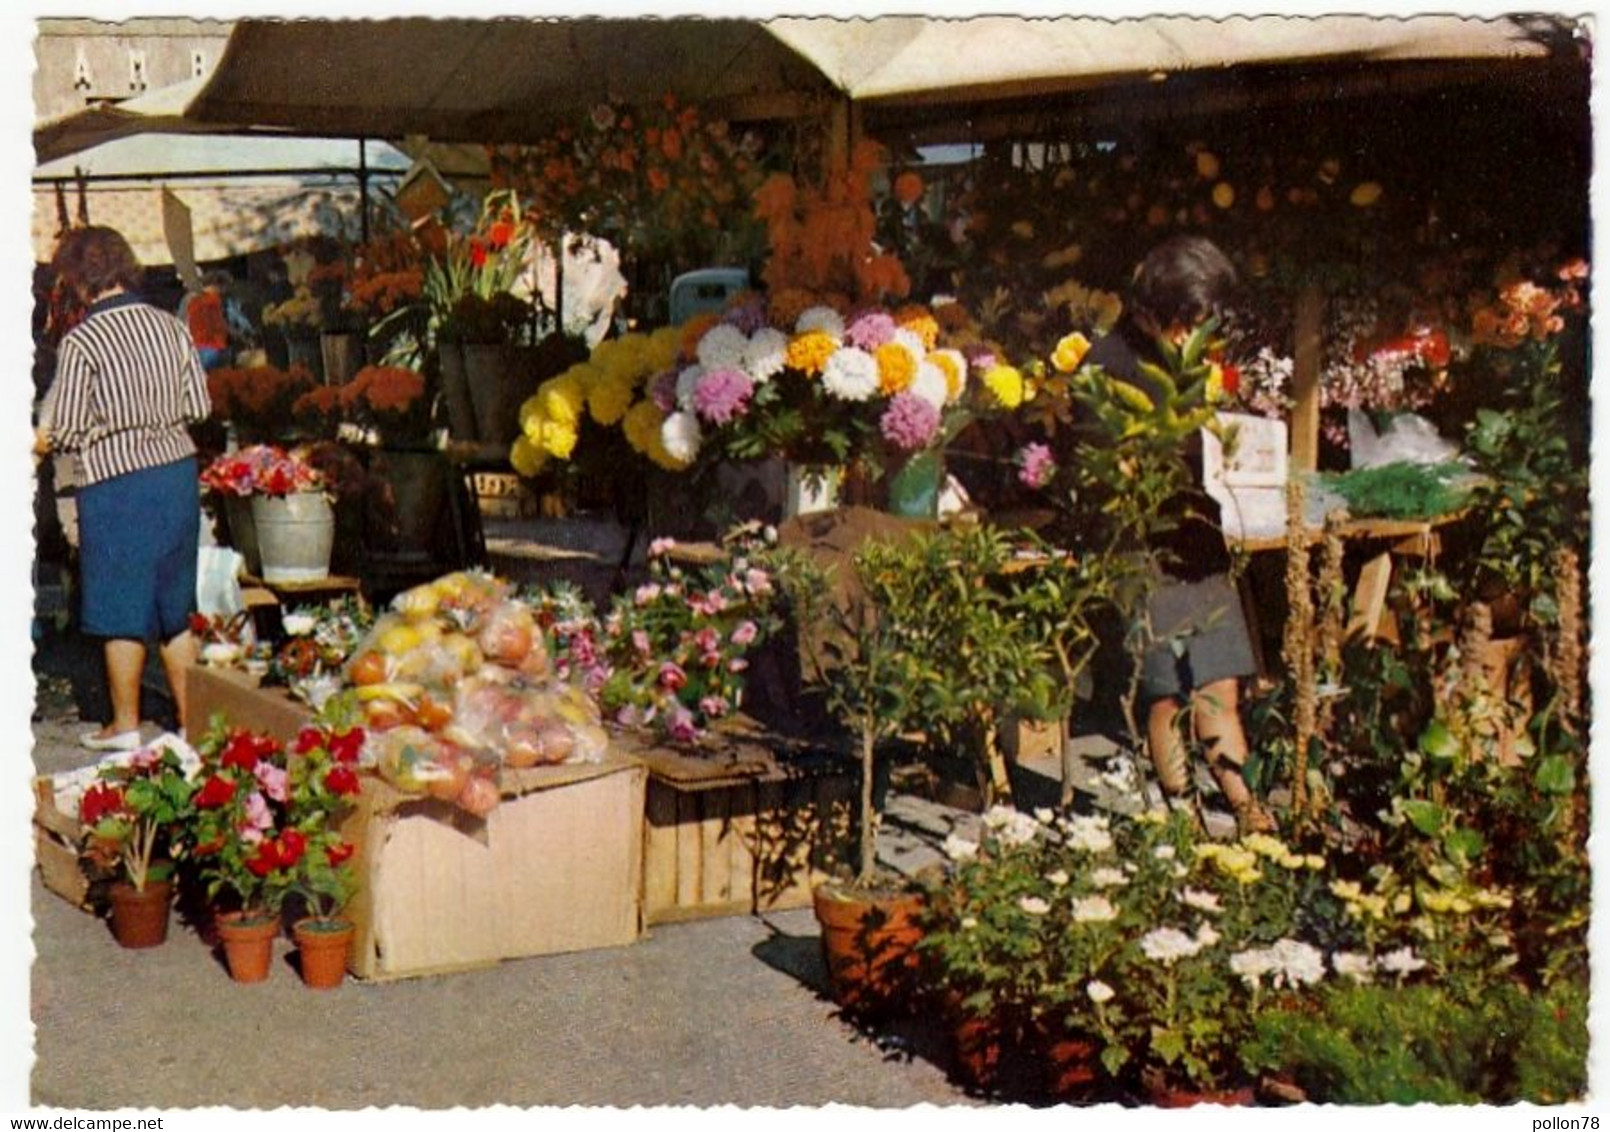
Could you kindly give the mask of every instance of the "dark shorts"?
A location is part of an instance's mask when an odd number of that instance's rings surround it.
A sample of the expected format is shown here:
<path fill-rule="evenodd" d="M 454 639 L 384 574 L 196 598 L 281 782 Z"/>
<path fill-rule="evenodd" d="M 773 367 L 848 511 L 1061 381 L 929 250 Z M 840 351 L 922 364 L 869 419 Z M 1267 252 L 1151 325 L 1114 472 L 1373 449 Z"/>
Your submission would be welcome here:
<path fill-rule="evenodd" d="M 167 640 L 187 628 L 189 615 L 195 610 L 200 506 L 197 461 L 192 458 L 122 475 L 79 489 L 77 497 L 80 524 L 83 632 L 95 636 L 141 640 Z"/>
<path fill-rule="evenodd" d="M 1245 677 L 1256 672 L 1256 663 L 1238 591 L 1226 575 L 1213 575 L 1196 582 L 1166 581 L 1152 594 L 1148 604 L 1155 644 L 1145 653 L 1142 674 L 1142 698 L 1147 702 L 1167 697 L 1184 698 L 1190 691 L 1223 679 Z"/>

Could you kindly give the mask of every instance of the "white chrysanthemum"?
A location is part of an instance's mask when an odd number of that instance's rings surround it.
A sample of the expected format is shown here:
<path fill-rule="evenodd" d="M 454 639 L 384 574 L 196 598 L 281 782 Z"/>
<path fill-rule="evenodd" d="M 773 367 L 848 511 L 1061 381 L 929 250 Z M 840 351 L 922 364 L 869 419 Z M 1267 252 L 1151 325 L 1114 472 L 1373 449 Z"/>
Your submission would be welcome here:
<path fill-rule="evenodd" d="M 1045 825 L 1050 825 L 1054 821 L 1055 815 L 1054 811 L 1048 807 L 1036 807 L 1033 811 L 1033 815 L 1036 820 Z"/>
<path fill-rule="evenodd" d="M 1112 999 L 1116 993 L 1111 986 L 1100 980 L 1091 980 L 1086 987 L 1087 995 L 1094 1004 L 1100 1005 Z"/>
<path fill-rule="evenodd" d="M 1242 979 L 1249 988 L 1257 988 L 1262 978 L 1275 970 L 1276 961 L 1271 949 L 1253 949 L 1234 954 L 1230 958 L 1228 964 L 1231 971 Z"/>
<path fill-rule="evenodd" d="M 983 823 L 989 830 L 998 830 L 1011 822 L 1018 811 L 1010 807 L 996 804 L 989 807 L 982 816 Z"/>
<path fill-rule="evenodd" d="M 1154 857 L 1159 860 L 1171 860 L 1175 859 L 1176 851 L 1173 845 L 1164 844 L 1156 847 L 1153 853 Z"/>
<path fill-rule="evenodd" d="M 711 327 L 700 340 L 697 346 L 697 361 L 708 370 L 742 368 L 748 339 L 742 330 L 729 324 L 722 323 Z"/>
<path fill-rule="evenodd" d="M 795 334 L 801 334 L 814 330 L 821 330 L 838 341 L 842 341 L 845 330 L 843 318 L 833 308 L 818 305 L 808 308 L 799 315 L 795 327 Z"/>
<path fill-rule="evenodd" d="M 661 427 L 661 440 L 668 454 L 680 463 L 690 463 L 697 457 L 702 441 L 702 432 L 696 415 L 688 411 L 680 411 L 667 416 Z"/>
<path fill-rule="evenodd" d="M 1109 922 L 1117 918 L 1118 909 L 1106 896 L 1094 895 L 1074 899 L 1071 906 L 1074 922 Z"/>
<path fill-rule="evenodd" d="M 1355 983 L 1367 983 L 1373 980 L 1374 961 L 1370 955 L 1363 953 L 1337 952 L 1331 956 L 1332 967 L 1338 975 L 1351 979 Z"/>
<path fill-rule="evenodd" d="M 1164 927 L 1151 930 L 1140 939 L 1141 951 L 1150 959 L 1170 965 L 1182 958 L 1188 958 L 1198 953 L 1204 945 L 1197 940 L 1176 928 Z"/>
<path fill-rule="evenodd" d="M 921 336 L 912 330 L 903 327 L 896 329 L 891 340 L 907 347 L 916 361 L 920 363 L 926 357 L 927 351 Z"/>
<path fill-rule="evenodd" d="M 285 613 L 282 619 L 282 626 L 286 634 L 290 636 L 304 636 L 313 632 L 317 625 L 317 620 L 312 614 L 297 612 Z"/>
<path fill-rule="evenodd" d="M 960 927 L 965 930 L 970 930 L 976 928 L 978 924 L 976 917 L 970 916 L 961 918 Z"/>
<path fill-rule="evenodd" d="M 1389 973 L 1401 976 L 1418 971 L 1425 967 L 1425 961 L 1415 956 L 1411 948 L 1406 946 L 1382 956 L 1377 962 L 1380 969 Z"/>
<path fill-rule="evenodd" d="M 1197 943 L 1204 947 L 1210 947 L 1218 943 L 1222 937 L 1210 923 L 1205 921 L 1199 925 L 1194 937 Z"/>
<path fill-rule="evenodd" d="M 786 355 L 789 337 L 780 330 L 770 327 L 764 327 L 756 332 L 745 345 L 742 357 L 742 366 L 756 383 L 768 381 L 783 369 L 786 363 Z"/>
<path fill-rule="evenodd" d="M 706 370 L 703 365 L 695 364 L 684 368 L 678 375 L 675 393 L 678 408 L 685 412 L 691 412 L 694 404 L 694 392 L 700 380 L 704 377 Z"/>
<path fill-rule="evenodd" d="M 946 837 L 942 845 L 942 850 L 949 859 L 959 862 L 967 861 L 977 856 L 978 844 L 952 833 Z"/>
<path fill-rule="evenodd" d="M 823 385 L 831 395 L 841 400 L 856 402 L 865 401 L 877 394 L 880 388 L 878 364 L 874 356 L 857 347 L 847 346 L 837 350 L 829 357 L 822 375 Z"/>
<path fill-rule="evenodd" d="M 1129 876 L 1121 869 L 1109 867 L 1103 867 L 1092 870 L 1089 878 L 1091 885 L 1100 888 L 1123 887 L 1129 883 Z"/>
<path fill-rule="evenodd" d="M 1029 844 L 1040 834 L 1041 826 L 1029 815 L 1010 810 L 1011 818 L 996 831 L 996 836 L 1003 844 L 1011 846 Z"/>
<path fill-rule="evenodd" d="M 1046 875 L 1046 880 L 1054 887 L 1061 888 L 1068 884 L 1070 879 L 1068 874 L 1065 870 L 1059 869 Z"/>
<path fill-rule="evenodd" d="M 1181 903 L 1198 910 L 1214 913 L 1222 912 L 1219 895 L 1211 892 L 1187 887 L 1176 895 Z"/>
<path fill-rule="evenodd" d="M 949 392 L 948 384 L 941 370 L 933 364 L 925 361 L 918 366 L 917 373 L 908 392 L 939 409 L 943 408 L 947 401 Z"/>
<path fill-rule="evenodd" d="M 1113 841 L 1106 817 L 1102 815 L 1078 815 L 1064 822 L 1064 833 L 1069 847 L 1093 853 L 1109 852 L 1113 847 Z"/>
<path fill-rule="evenodd" d="M 1325 976 L 1324 954 L 1310 944 L 1288 938 L 1279 940 L 1272 947 L 1277 958 L 1279 969 L 1275 979 L 1277 987 L 1285 983 L 1310 985 L 1319 981 Z"/>
<path fill-rule="evenodd" d="M 1040 897 L 1030 896 L 1019 897 L 1018 904 L 1021 910 L 1030 915 L 1046 915 L 1050 910 L 1050 904 Z"/>

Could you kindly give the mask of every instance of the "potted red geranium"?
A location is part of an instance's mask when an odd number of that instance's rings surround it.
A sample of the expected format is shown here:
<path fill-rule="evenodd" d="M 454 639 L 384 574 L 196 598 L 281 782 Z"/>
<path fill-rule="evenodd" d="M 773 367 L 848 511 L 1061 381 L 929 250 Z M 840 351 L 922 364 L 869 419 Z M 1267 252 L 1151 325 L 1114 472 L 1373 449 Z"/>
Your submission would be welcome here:
<path fill-rule="evenodd" d="M 231 975 L 241 983 L 266 980 L 279 927 L 278 911 L 294 878 L 294 870 L 307 848 L 306 836 L 287 822 L 290 783 L 283 746 L 271 738 L 239 729 L 230 730 L 218 716 L 200 745 L 201 767 L 189 825 L 190 855 L 213 906 Z"/>
<path fill-rule="evenodd" d="M 290 869 L 290 890 L 298 896 L 307 915 L 293 926 L 304 984 L 316 988 L 332 988 L 342 983 L 355 924 L 339 915 L 356 890 L 355 846 L 343 837 L 338 824 L 350 810 L 361 788 L 357 767 L 366 732 L 350 723 L 354 710 L 349 696 L 329 700 L 318 724 L 303 728 L 291 744 L 289 801 L 286 814 L 292 829 L 302 835 L 304 850 Z"/>
<path fill-rule="evenodd" d="M 116 861 L 123 875 L 111 888 L 111 923 L 115 938 L 123 947 L 140 948 L 158 945 L 166 939 L 172 892 L 170 863 L 158 859 L 157 851 L 188 816 L 195 787 L 187 772 L 196 762 L 195 753 L 179 738 L 168 735 L 100 770 L 100 779 L 85 792 L 79 808 L 80 822 L 86 827 L 85 854 L 96 861 Z"/>

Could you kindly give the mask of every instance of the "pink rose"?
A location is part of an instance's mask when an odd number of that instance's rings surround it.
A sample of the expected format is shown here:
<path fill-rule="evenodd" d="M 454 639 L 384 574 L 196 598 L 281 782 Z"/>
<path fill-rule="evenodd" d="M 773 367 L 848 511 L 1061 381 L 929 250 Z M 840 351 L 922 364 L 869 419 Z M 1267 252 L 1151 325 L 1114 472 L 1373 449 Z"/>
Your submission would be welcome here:
<path fill-rule="evenodd" d="M 746 646 L 753 642 L 758 636 L 758 627 L 753 621 L 745 620 L 739 624 L 732 634 L 731 639 L 732 643 L 739 646 Z"/>
<path fill-rule="evenodd" d="M 658 682 L 661 686 L 674 693 L 682 688 L 687 682 L 686 672 L 678 665 L 673 662 L 668 661 L 661 664 L 658 675 Z"/>
<path fill-rule="evenodd" d="M 264 794 L 273 801 L 286 802 L 288 795 L 288 776 L 286 770 L 267 762 L 259 762 L 253 772 L 256 779 Z M 260 797 L 254 793 L 253 797 Z"/>

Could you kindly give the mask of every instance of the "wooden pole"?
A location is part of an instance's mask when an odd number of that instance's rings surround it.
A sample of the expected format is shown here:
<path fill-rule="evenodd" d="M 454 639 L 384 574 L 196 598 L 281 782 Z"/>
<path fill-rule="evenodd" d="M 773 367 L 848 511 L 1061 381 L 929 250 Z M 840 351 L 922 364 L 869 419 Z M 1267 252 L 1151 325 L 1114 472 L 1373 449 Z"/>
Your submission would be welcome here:
<path fill-rule="evenodd" d="M 1322 336 L 1324 313 L 1324 294 L 1317 283 L 1310 282 L 1303 285 L 1296 298 L 1293 379 L 1294 403 L 1291 426 L 1291 465 L 1294 471 L 1309 472 L 1316 470 L 1318 457 Z"/>

